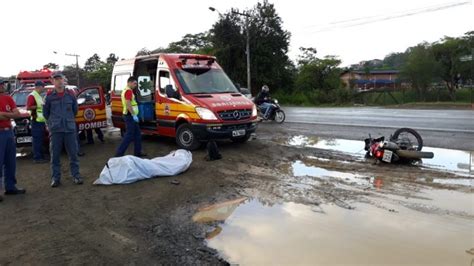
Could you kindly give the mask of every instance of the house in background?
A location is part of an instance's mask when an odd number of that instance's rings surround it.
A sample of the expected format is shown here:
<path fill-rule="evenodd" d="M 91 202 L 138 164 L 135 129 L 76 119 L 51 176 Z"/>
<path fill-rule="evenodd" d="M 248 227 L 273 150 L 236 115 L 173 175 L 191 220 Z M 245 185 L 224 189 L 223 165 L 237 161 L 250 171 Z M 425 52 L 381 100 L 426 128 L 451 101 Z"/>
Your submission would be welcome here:
<path fill-rule="evenodd" d="M 351 88 L 356 89 L 360 91 L 383 88 L 391 88 L 395 89 L 399 87 L 397 83 L 399 75 L 399 70 L 372 70 L 367 72 L 358 70 L 347 70 L 342 72 L 340 78 L 346 88 Z"/>

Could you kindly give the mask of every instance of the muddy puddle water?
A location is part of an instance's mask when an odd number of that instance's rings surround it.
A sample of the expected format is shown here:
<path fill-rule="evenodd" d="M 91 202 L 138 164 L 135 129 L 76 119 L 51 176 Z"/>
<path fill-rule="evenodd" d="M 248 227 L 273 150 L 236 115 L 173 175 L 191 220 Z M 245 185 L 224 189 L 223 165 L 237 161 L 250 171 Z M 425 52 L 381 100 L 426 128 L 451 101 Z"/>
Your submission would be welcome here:
<path fill-rule="evenodd" d="M 423 159 L 422 165 L 425 167 L 437 169 L 467 175 L 474 175 L 474 151 L 467 151 L 446 149 L 440 148 L 424 147 L 423 151 L 434 153 L 434 159 Z M 365 155 L 364 142 L 362 141 L 339 139 L 322 138 L 311 136 L 298 135 L 289 138 L 286 144 L 291 146 L 315 148 L 336 151 L 350 154 L 361 158 Z"/>
<path fill-rule="evenodd" d="M 352 154 L 356 154 L 361 156 L 365 155 L 364 147 L 364 143 L 360 141 L 341 139 L 336 139 L 322 138 L 311 136 L 311 137 L 300 135 L 292 137 L 288 140 L 287 144 L 293 146 L 308 147 L 322 149 L 338 151 Z"/>
<path fill-rule="evenodd" d="M 349 210 L 332 205 L 310 206 L 293 203 L 269 204 L 254 200 L 244 200 L 241 199 L 204 208 L 205 215 L 198 211 L 196 222 L 213 221 L 213 208 L 219 225 L 206 237 L 208 246 L 218 250 L 219 254 L 229 262 L 243 265 L 392 265 L 469 265 L 474 256 L 465 251 L 474 247 L 474 233 L 471 219 L 422 213 L 403 207 L 386 205 L 386 207 L 396 209 L 396 213 L 365 204 L 355 204 L 356 209 Z"/>
<path fill-rule="evenodd" d="M 333 171 L 323 168 L 315 166 L 310 165 L 302 161 L 298 160 L 291 164 L 291 174 L 296 177 L 314 177 L 322 179 L 336 179 L 347 182 L 351 183 L 355 183 L 363 185 L 369 184 L 369 182 L 365 176 L 357 174 L 343 172 L 337 171 Z"/>

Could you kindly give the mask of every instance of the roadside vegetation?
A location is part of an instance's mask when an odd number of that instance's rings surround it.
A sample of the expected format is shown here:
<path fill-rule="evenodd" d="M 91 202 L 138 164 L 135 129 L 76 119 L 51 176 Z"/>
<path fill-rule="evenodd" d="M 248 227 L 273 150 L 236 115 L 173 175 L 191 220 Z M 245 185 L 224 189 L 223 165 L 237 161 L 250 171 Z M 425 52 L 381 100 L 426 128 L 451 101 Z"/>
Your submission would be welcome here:
<path fill-rule="evenodd" d="M 301 47 L 298 59 L 294 63 L 288 56 L 291 33 L 284 29 L 282 20 L 273 4 L 265 0 L 248 10 L 231 9 L 224 13 L 215 13 L 218 21 L 206 32 L 185 34 L 182 39 L 171 43 L 166 47 L 158 47 L 154 49 L 142 48 L 136 55 L 144 55 L 163 52 L 174 53 L 198 53 L 215 55 L 231 79 L 242 87 L 247 87 L 246 74 L 246 19 L 236 12 L 249 14 L 248 25 L 250 40 L 251 57 L 252 94 L 256 95 L 264 83 L 270 87 L 274 96 L 283 104 L 309 106 L 361 104 L 372 105 L 388 105 L 397 103 L 424 102 L 453 102 L 470 103 L 474 67 L 473 61 L 465 60 L 474 51 L 474 30 L 459 37 L 445 37 L 434 43 L 424 42 L 409 48 L 404 52 L 390 54 L 375 64 L 370 60 L 356 66 L 342 68 L 340 59 L 336 55 L 320 57 L 315 47 Z M 391 96 L 383 92 L 362 93 L 352 84 L 344 84 L 340 78 L 342 72 L 356 70 L 366 72 L 388 69 L 401 71 L 396 82 L 404 85 L 391 92 Z M 110 87 L 110 78 L 113 64 L 120 58 L 112 53 L 104 61 L 96 54 L 92 55 L 80 71 L 81 83 L 86 85 L 94 83 L 102 85 L 107 91 Z M 64 71 L 69 78 L 70 84 L 75 84 L 76 72 L 75 65 L 65 67 Z M 54 69 L 59 67 L 55 64 L 50 62 L 47 66 Z"/>

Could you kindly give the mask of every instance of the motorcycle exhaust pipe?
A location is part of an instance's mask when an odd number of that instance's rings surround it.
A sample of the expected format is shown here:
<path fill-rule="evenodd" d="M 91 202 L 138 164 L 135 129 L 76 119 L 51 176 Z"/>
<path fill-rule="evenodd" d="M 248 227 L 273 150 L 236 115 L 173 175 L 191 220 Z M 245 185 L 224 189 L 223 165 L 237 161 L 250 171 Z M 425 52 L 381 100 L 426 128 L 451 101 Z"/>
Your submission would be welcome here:
<path fill-rule="evenodd" d="M 400 157 L 410 159 L 423 159 L 421 158 L 431 159 L 434 157 L 434 153 L 432 152 L 426 152 L 407 150 L 397 150 L 396 152 Z"/>

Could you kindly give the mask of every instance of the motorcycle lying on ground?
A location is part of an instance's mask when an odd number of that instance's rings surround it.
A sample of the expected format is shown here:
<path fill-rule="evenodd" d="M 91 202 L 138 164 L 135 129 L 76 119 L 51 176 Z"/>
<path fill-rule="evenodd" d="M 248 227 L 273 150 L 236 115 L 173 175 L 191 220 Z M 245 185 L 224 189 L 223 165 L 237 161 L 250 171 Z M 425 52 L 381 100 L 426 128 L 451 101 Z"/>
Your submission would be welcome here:
<path fill-rule="evenodd" d="M 385 141 L 385 137 L 375 138 L 372 138 L 369 133 L 369 138 L 365 139 L 365 143 L 366 157 L 370 158 L 370 157 L 374 158 L 378 161 L 388 163 L 400 162 L 411 163 L 426 158 L 430 159 L 434 157 L 433 152 L 422 152 L 423 145 L 423 141 L 419 133 L 410 128 L 400 128 L 395 131 L 393 135 L 390 136 L 389 141 Z"/>
<path fill-rule="evenodd" d="M 264 117 L 264 113 L 258 106 L 258 109 L 260 116 L 262 119 L 262 121 L 274 121 L 280 124 L 284 122 L 286 117 L 286 116 L 284 112 L 279 104 L 277 99 L 271 99 L 270 102 L 271 105 L 272 103 L 272 110 L 270 114 L 269 113 L 267 117 Z"/>

